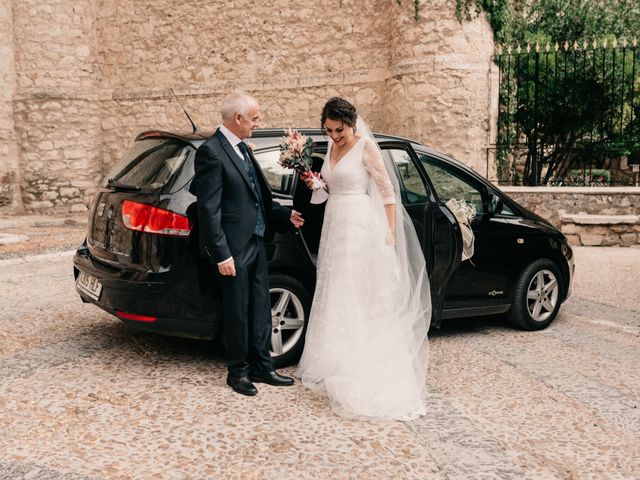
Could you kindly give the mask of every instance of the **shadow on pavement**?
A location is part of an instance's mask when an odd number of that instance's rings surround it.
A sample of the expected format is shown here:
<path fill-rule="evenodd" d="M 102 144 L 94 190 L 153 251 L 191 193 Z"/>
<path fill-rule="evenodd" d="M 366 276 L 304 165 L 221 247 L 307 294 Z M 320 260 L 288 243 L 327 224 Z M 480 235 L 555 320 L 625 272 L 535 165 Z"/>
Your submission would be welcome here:
<path fill-rule="evenodd" d="M 440 328 L 430 328 L 429 335 L 430 338 L 478 333 L 483 331 L 496 329 L 503 330 L 513 330 L 513 328 L 508 322 L 504 315 L 494 315 L 490 316 L 469 318 L 459 318 L 443 320 Z"/>

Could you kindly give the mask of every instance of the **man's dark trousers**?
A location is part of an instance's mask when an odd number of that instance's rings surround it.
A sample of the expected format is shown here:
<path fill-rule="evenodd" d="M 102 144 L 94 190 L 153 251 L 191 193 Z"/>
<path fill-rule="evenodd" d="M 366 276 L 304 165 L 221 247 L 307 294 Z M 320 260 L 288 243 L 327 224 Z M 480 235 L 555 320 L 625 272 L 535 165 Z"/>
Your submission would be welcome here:
<path fill-rule="evenodd" d="M 223 291 L 224 332 L 227 344 L 227 366 L 230 377 L 238 377 L 248 375 L 250 371 L 269 372 L 274 370 L 269 350 L 271 335 L 271 325 L 268 265 L 263 238 L 254 234 L 244 248 L 234 257 L 236 272 L 236 277 L 219 275 Z"/>

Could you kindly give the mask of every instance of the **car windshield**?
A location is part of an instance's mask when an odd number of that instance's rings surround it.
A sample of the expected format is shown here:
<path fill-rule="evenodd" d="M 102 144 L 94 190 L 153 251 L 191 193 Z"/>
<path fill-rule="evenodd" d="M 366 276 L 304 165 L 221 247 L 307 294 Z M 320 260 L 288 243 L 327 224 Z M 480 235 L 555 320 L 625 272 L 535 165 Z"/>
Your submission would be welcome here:
<path fill-rule="evenodd" d="M 111 170 L 107 176 L 103 186 L 128 189 L 150 189 L 154 190 L 163 187 L 175 174 L 179 170 L 193 148 L 181 142 L 169 139 L 145 139 L 136 142 L 132 147 Z"/>

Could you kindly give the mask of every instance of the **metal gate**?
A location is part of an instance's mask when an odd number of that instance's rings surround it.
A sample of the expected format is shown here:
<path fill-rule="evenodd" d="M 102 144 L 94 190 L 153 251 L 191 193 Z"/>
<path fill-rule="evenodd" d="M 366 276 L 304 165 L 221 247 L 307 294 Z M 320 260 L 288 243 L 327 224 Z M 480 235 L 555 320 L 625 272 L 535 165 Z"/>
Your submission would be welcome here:
<path fill-rule="evenodd" d="M 630 41 L 593 41 L 501 48 L 494 59 L 499 68 L 499 103 L 497 144 L 495 145 L 498 181 L 504 184 L 523 185 L 628 185 L 638 181 L 633 171 L 640 162 L 640 58 L 637 39 Z"/>

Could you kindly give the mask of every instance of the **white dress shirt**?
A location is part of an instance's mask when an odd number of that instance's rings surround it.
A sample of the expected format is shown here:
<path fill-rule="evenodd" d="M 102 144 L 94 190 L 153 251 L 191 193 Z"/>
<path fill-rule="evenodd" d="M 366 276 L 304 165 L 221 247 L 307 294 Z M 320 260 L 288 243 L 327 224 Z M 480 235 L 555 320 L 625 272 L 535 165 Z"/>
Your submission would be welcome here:
<path fill-rule="evenodd" d="M 226 127 L 224 125 L 220 125 L 219 129 L 229 142 L 232 146 L 235 152 L 236 152 L 240 159 L 244 160 L 244 157 L 238 145 L 242 140 L 238 137 Z"/>

